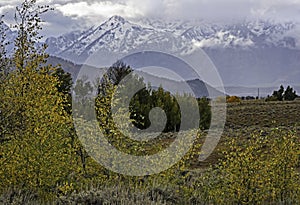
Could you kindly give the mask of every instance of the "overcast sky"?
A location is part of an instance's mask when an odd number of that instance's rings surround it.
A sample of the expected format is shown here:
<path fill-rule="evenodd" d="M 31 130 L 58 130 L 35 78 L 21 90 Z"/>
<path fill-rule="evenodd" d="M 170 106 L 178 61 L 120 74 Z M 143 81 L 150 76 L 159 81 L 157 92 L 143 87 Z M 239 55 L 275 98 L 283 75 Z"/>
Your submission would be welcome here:
<path fill-rule="evenodd" d="M 43 19 L 47 21 L 47 25 L 44 29 L 44 33 L 48 36 L 56 36 L 73 30 L 85 28 L 94 25 L 98 25 L 108 18 L 114 15 L 119 15 L 131 20 L 146 18 L 175 19 L 217 21 L 237 21 L 247 19 L 269 19 L 279 21 L 300 21 L 300 0 L 84 0 L 36 0 L 40 4 L 44 4 L 51 5 L 55 10 L 44 15 Z M 21 0 L 0 0 L 0 13 L 6 15 L 6 22 L 12 23 L 13 16 L 16 5 L 20 4 Z"/>

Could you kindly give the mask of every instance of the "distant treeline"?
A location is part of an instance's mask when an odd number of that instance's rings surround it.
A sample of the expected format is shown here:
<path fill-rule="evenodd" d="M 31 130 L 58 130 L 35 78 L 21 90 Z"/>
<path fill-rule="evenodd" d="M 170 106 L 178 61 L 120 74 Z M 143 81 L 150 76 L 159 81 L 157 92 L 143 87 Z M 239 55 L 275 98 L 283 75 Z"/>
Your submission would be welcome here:
<path fill-rule="evenodd" d="M 270 97 L 268 94 L 268 98 L 267 96 L 266 101 L 283 101 L 283 100 L 287 101 L 291 101 L 295 100 L 298 96 L 294 90 L 291 86 L 287 86 L 286 90 L 282 84 L 279 89 L 279 90 L 273 92 L 273 93 Z"/>
<path fill-rule="evenodd" d="M 298 96 L 296 92 L 291 86 L 287 86 L 286 90 L 282 84 L 279 89 L 280 90 L 275 90 L 272 95 L 268 95 L 266 98 L 257 96 L 256 97 L 252 96 L 244 96 L 240 97 L 234 96 L 227 96 L 227 102 L 231 103 L 232 102 L 239 102 L 242 100 L 253 100 L 264 99 L 266 102 L 271 101 L 291 101 L 295 100 Z"/>
<path fill-rule="evenodd" d="M 112 114 L 110 109 L 104 109 L 104 106 L 111 106 L 113 95 L 115 101 L 119 101 L 120 104 L 126 104 L 126 92 L 124 96 L 119 96 L 120 99 L 115 99 L 117 96 L 115 92 L 118 86 L 118 91 L 123 90 L 124 92 L 132 90 L 137 87 L 142 89 L 136 93 L 130 101 L 129 106 L 130 118 L 135 126 L 141 130 L 149 128 L 151 126 L 151 122 L 149 118 L 149 114 L 153 108 L 160 108 L 165 112 L 167 120 L 164 132 L 170 132 L 179 131 L 181 128 L 181 111 L 183 110 L 188 111 L 191 107 L 195 106 L 199 108 L 200 121 L 195 121 L 196 118 L 195 113 L 188 113 L 190 122 L 184 122 L 191 127 L 198 127 L 202 129 L 208 129 L 210 125 L 211 115 L 211 111 L 208 99 L 204 97 L 195 99 L 191 94 L 172 94 L 161 87 L 156 89 L 152 89 L 150 84 L 146 85 L 143 81 L 143 78 L 136 76 L 132 76 L 130 80 L 126 83 L 126 88 L 120 88 L 119 84 L 124 77 L 129 75 L 133 71 L 132 68 L 119 61 L 110 67 L 104 77 L 101 81 L 97 91 L 98 95 L 95 105 L 95 110 L 108 110 L 110 113 L 97 112 L 97 117 L 101 124 L 106 121 L 99 116 L 106 116 L 111 118 Z M 87 105 L 90 103 L 88 99 L 84 97 L 94 90 L 90 82 L 81 79 L 76 83 L 75 92 L 82 104 L 77 112 L 82 113 L 90 112 L 92 114 L 84 116 L 92 116 L 93 108 Z M 159 122 L 161 121 L 160 116 L 154 114 L 152 117 L 152 123 Z M 177 100 L 180 100 L 183 107 L 180 107 Z"/>

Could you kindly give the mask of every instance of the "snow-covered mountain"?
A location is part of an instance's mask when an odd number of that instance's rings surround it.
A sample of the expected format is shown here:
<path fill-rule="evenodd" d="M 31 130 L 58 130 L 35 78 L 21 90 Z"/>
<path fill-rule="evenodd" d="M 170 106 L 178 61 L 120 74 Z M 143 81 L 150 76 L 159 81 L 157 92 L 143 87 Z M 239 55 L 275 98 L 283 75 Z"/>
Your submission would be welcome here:
<path fill-rule="evenodd" d="M 121 53 L 125 54 L 136 49 L 159 49 L 170 52 L 187 52 L 194 47 L 209 48 L 215 48 L 219 47 L 223 48 L 244 47 L 242 48 L 253 47 L 262 47 L 279 46 L 291 48 L 296 48 L 298 45 L 298 40 L 288 35 L 296 26 L 292 23 L 273 23 L 260 21 L 252 22 L 246 22 L 239 24 L 220 25 L 214 24 L 206 24 L 203 22 L 196 22 L 196 23 L 176 21 L 169 23 L 157 20 L 155 21 L 145 20 L 134 23 L 130 22 L 119 16 L 114 16 L 97 27 L 93 27 L 85 31 L 74 31 L 57 38 L 48 38 L 46 42 L 49 46 L 49 52 L 53 54 L 71 58 L 70 60 L 79 60 L 73 58 L 80 57 L 79 61 L 99 50 Z"/>
<path fill-rule="evenodd" d="M 258 22 L 250 22 L 238 24 L 228 25 L 218 26 L 220 25 L 204 25 L 196 26 L 192 27 L 186 31 L 182 35 L 183 37 L 194 41 L 197 45 L 203 48 L 208 47 L 224 47 L 228 48 L 233 47 L 257 47 L 276 46 L 280 45 L 288 47 L 295 48 L 296 46 L 296 42 L 294 38 L 293 40 L 286 34 L 293 29 L 295 25 L 291 23 L 279 24 L 272 24 L 269 22 L 256 21 Z"/>
<path fill-rule="evenodd" d="M 97 52 L 97 58 L 88 62 L 93 65 L 107 65 L 112 62 L 111 56 L 117 56 L 121 57 L 132 52 L 146 50 L 156 50 L 183 55 L 187 54 L 198 48 L 202 48 L 208 55 L 216 66 L 225 84 L 225 85 L 264 86 L 278 86 L 278 84 L 300 84 L 300 39 L 297 35 L 297 31 L 298 25 L 290 22 L 284 23 L 277 23 L 269 21 L 245 21 L 241 23 L 218 24 L 214 23 L 208 23 L 201 21 L 190 22 L 176 21 L 168 22 L 161 20 L 152 20 L 146 19 L 134 22 L 131 22 L 119 16 L 114 16 L 101 24 L 84 31 L 77 31 L 68 33 L 57 38 L 48 38 L 46 42 L 49 46 L 49 52 L 53 55 L 61 57 L 77 63 L 85 63 L 88 58 Z"/>
<path fill-rule="evenodd" d="M 143 49 L 152 49 L 154 48 L 171 52 L 175 52 L 183 48 L 187 44 L 178 34 L 174 33 L 169 29 L 155 28 L 150 25 L 142 25 L 130 22 L 119 16 L 114 16 L 97 27 L 93 27 L 83 32 L 77 32 L 79 31 L 69 33 L 57 38 L 49 38 L 45 41 L 49 46 L 49 51 L 51 54 L 61 56 L 74 61 L 81 63 L 89 56 L 97 51 L 110 52 L 122 54 L 125 54 L 136 49 L 142 50 Z"/>
<path fill-rule="evenodd" d="M 83 31 L 73 31 L 56 38 L 50 37 L 45 41 L 49 46 L 47 51 L 52 55 L 71 61 L 77 64 L 87 63 L 87 59 L 89 59 L 88 64 L 95 66 L 111 65 L 115 58 L 120 58 L 128 54 L 136 51 L 151 50 L 157 50 L 173 54 L 185 55 L 193 51 L 198 48 L 202 48 L 212 60 L 219 72 L 223 80 L 225 85 L 260 86 L 277 86 L 280 84 L 285 84 L 300 85 L 300 36 L 297 31 L 300 26 L 292 22 L 280 23 L 259 20 L 255 21 L 246 21 L 238 23 L 219 24 L 200 21 L 189 22 L 185 21 L 171 21 L 143 19 L 132 22 L 125 19 L 119 16 L 114 16 L 106 21 Z M 97 54 L 95 59 L 90 59 L 93 54 Z"/>

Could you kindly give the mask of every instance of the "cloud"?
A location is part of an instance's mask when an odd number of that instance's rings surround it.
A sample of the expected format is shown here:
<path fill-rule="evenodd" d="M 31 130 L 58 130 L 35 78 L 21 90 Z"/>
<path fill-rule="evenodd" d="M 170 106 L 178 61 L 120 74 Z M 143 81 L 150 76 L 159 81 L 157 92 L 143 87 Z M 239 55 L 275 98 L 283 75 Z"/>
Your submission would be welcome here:
<path fill-rule="evenodd" d="M 43 17 L 47 22 L 47 27 L 44 31 L 52 34 L 65 32 L 74 28 L 85 28 L 94 25 L 98 25 L 108 18 L 114 15 L 120 15 L 131 20 L 143 18 L 176 19 L 218 21 L 218 22 L 239 21 L 246 19 L 272 19 L 278 21 L 295 21 L 300 22 L 300 0 L 212 0 L 122 0 L 37 0 L 37 4 L 46 4 L 55 8 L 55 12 L 50 12 Z M 7 14 L 7 21 L 11 23 L 13 22 L 14 7 L 20 4 L 20 0 L 0 0 L 0 13 Z"/>
<path fill-rule="evenodd" d="M 295 21 L 299 22 L 300 20 L 300 1 L 298 0 L 290 0 L 282 1 L 276 0 L 272 1 L 262 0 L 260 5 L 257 9 L 252 11 L 253 16 L 257 16 L 260 18 L 267 18 L 276 20 L 281 21 Z"/>
<path fill-rule="evenodd" d="M 5 14 L 9 13 L 15 9 L 15 7 L 11 5 L 6 5 L 4 6 L 0 6 L 0 14 L 4 15 Z"/>
<path fill-rule="evenodd" d="M 164 0 L 158 1 L 154 0 L 152 5 L 148 9 L 144 9 L 144 1 L 132 0 L 127 0 L 128 4 L 132 4 L 140 5 L 146 16 L 154 16 L 169 18 L 192 20 L 212 20 L 217 21 L 240 20 L 258 18 L 265 18 L 277 20 L 289 20 L 300 21 L 300 0 L 284 0 L 286 1 L 278 0 L 186 0 L 182 1 L 174 0 Z"/>
<path fill-rule="evenodd" d="M 117 14 L 125 17 L 132 18 L 146 17 L 171 18 L 200 19 L 236 19 L 257 17 L 264 18 L 277 18 L 296 19 L 300 14 L 300 0 L 226 0 L 144 0 L 37 0 L 37 4 L 48 4 L 53 6 L 66 16 L 79 19 L 79 18 L 94 19 L 97 17 L 102 18 L 106 18 Z M 14 7 L 20 3 L 20 0 L 1 0 L 0 5 L 0 13 L 7 8 Z"/>
<path fill-rule="evenodd" d="M 56 8 L 57 9 L 62 12 L 65 16 L 70 16 L 76 19 L 83 18 L 92 20 L 96 20 L 102 17 L 107 18 L 117 14 L 126 17 L 131 18 L 135 18 L 144 14 L 141 11 L 134 7 L 131 7 L 130 5 L 118 3 L 114 3 L 110 1 L 89 2 L 81 1 L 83 2 L 70 3 L 62 5 L 57 5 Z"/>
<path fill-rule="evenodd" d="M 41 34 L 45 36 L 60 36 L 61 34 L 70 32 L 71 31 L 84 29 L 85 21 L 81 19 L 77 20 L 75 20 L 68 16 L 66 16 L 61 12 L 59 10 L 55 10 L 47 13 L 42 16 L 42 18 L 46 23 L 46 24 L 43 28 Z"/>
<path fill-rule="evenodd" d="M 187 0 L 185 1 L 178 1 L 174 2 L 172 10 L 170 10 L 167 12 L 170 16 L 188 20 L 192 19 L 219 20 L 224 20 L 240 18 L 245 18 L 250 13 L 248 8 L 252 6 L 252 1 L 246 1 L 244 2 L 231 0 L 227 1 L 217 0 L 197 0 L 199 1 L 193 0 Z"/>

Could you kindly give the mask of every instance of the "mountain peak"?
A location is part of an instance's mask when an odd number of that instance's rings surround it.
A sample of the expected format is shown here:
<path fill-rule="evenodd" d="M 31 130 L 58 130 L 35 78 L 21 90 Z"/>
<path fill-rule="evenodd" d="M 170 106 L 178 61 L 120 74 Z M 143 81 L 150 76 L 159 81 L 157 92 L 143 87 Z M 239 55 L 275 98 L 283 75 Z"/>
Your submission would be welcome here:
<path fill-rule="evenodd" d="M 269 22 L 264 22 L 258 23 L 253 21 L 229 24 L 209 24 L 205 22 L 198 23 L 177 21 L 167 22 L 156 20 L 149 20 L 137 22 L 132 22 L 125 19 L 121 16 L 116 15 L 111 17 L 97 27 L 93 27 L 88 30 L 70 35 L 48 40 L 49 46 L 53 55 L 63 55 L 77 62 L 83 62 L 87 56 L 99 51 L 126 54 L 138 50 L 151 50 L 155 49 L 185 55 L 194 50 L 200 48 L 212 48 L 216 49 L 223 48 L 240 48 L 242 49 L 274 47 L 295 48 L 300 48 L 299 43 L 292 30 L 294 26 Z M 79 60 L 77 56 L 82 56 L 83 60 Z"/>
<path fill-rule="evenodd" d="M 108 21 L 109 22 L 120 22 L 124 24 L 126 21 L 123 17 L 118 15 L 113 15 L 115 16 L 110 17 Z"/>

